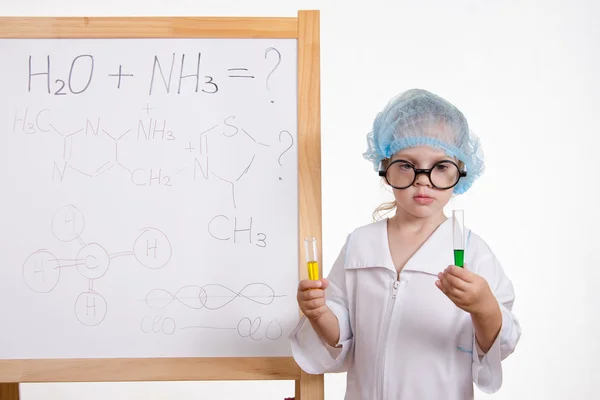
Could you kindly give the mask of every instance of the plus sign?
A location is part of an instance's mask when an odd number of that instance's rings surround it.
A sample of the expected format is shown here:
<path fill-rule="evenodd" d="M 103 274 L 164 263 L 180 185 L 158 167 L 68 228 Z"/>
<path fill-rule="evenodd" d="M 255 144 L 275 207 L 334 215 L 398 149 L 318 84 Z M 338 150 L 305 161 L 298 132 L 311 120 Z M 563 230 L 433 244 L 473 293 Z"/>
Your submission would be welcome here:
<path fill-rule="evenodd" d="M 150 108 L 147 102 L 145 109 L 144 107 L 142 110 L 145 110 L 149 116 L 149 111 L 155 108 Z"/>
<path fill-rule="evenodd" d="M 109 74 L 109 76 L 114 77 L 118 77 L 118 81 L 117 88 L 121 89 L 120 88 L 121 83 L 121 79 L 124 75 L 125 76 L 133 77 L 133 74 L 123 74 L 122 71 L 122 65 L 119 65 L 119 70 L 118 74 Z"/>
<path fill-rule="evenodd" d="M 189 142 L 189 146 L 185 149 L 187 150 L 191 153 L 194 148 L 192 146 L 191 142 Z"/>

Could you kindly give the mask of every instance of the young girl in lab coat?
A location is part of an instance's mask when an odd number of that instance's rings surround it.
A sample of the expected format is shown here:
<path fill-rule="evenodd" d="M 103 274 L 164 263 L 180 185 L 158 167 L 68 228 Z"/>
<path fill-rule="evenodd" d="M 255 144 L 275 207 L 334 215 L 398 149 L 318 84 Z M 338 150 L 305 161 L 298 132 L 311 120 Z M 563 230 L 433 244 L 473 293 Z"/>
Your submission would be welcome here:
<path fill-rule="evenodd" d="M 502 383 L 502 361 L 514 351 L 521 334 L 520 324 L 512 312 L 514 297 L 513 287 L 494 254 L 481 237 L 466 228 L 467 240 L 464 269 L 454 265 L 452 220 L 444 215 L 443 209 L 453 194 L 465 193 L 483 171 L 483 158 L 479 142 L 470 130 L 463 114 L 444 99 L 427 91 L 412 89 L 394 98 L 377 116 L 368 137 L 368 150 L 364 155 L 394 192 L 394 205 L 383 205 L 379 211 L 395 209 L 395 215 L 357 228 L 348 236 L 327 278 L 315 281 L 304 280 L 299 283 L 297 299 L 304 316 L 290 336 L 293 357 L 305 372 L 313 374 L 347 371 L 346 400 L 464 400 L 474 398 L 474 384 L 487 394 L 498 391 Z"/>

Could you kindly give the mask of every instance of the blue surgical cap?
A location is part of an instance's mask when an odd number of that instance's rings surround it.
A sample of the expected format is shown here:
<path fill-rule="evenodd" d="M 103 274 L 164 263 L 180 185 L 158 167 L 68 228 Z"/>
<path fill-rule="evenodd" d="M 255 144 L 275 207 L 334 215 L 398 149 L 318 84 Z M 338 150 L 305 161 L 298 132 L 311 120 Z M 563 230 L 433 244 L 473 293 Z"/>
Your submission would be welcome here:
<path fill-rule="evenodd" d="M 372 131 L 367 134 L 368 149 L 363 155 L 368 160 L 372 162 L 376 172 L 380 169 L 382 160 L 390 158 L 394 154 L 403 149 L 423 145 L 427 145 L 444 150 L 446 154 L 463 162 L 466 168 L 467 176 L 461 178 L 453 190 L 455 194 L 461 194 L 467 191 L 473 183 L 484 171 L 484 157 L 480 142 L 474 133 L 470 130 L 465 116 L 454 106 L 444 99 L 430 92 L 420 89 L 410 89 L 393 98 L 375 118 Z"/>

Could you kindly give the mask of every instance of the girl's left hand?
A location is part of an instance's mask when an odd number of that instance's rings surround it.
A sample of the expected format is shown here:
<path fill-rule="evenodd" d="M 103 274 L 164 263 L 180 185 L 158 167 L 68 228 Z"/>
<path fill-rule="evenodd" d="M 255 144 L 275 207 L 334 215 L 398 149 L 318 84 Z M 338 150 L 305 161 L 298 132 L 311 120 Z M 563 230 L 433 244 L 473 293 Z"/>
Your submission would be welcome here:
<path fill-rule="evenodd" d="M 450 265 L 442 272 L 438 274 L 439 280 L 435 282 L 436 286 L 458 307 L 467 312 L 472 314 L 479 315 L 486 313 L 487 310 L 493 309 L 497 302 L 486 280 L 482 277 L 470 271 L 465 268 L 461 268 L 454 265 Z"/>

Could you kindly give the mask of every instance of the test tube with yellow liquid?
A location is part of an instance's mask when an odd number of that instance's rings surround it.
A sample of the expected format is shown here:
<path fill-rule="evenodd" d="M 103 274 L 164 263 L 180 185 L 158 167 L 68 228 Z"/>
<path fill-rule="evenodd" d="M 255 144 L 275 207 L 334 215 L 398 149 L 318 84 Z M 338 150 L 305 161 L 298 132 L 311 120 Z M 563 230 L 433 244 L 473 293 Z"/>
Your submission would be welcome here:
<path fill-rule="evenodd" d="M 454 264 L 459 267 L 464 267 L 465 234 L 464 219 L 464 211 L 459 209 L 460 210 L 453 210 L 453 222 L 452 220 L 453 228 L 453 238 L 454 260 Z"/>
<path fill-rule="evenodd" d="M 305 238 L 304 241 L 305 245 L 306 259 L 308 270 L 308 276 L 310 280 L 319 280 L 319 272 L 317 252 L 317 242 L 316 238 L 312 237 L 310 238 Z"/>

